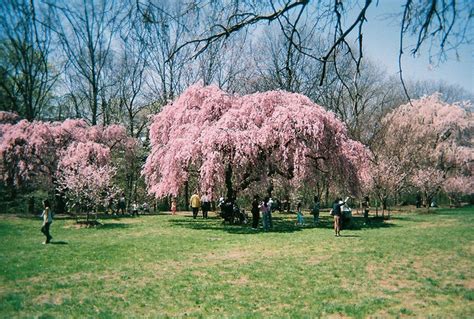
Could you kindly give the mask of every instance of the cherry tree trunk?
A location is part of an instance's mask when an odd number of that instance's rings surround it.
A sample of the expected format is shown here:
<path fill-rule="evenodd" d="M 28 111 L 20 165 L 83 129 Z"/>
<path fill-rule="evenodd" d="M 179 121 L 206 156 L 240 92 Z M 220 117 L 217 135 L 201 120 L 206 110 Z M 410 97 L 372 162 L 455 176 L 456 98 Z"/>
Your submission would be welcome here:
<path fill-rule="evenodd" d="M 189 194 L 189 183 L 187 180 L 185 183 L 185 198 L 184 203 L 185 203 L 184 207 L 185 205 L 185 210 L 187 211 L 189 210 L 189 206 L 188 202 L 190 197 Z"/>
<path fill-rule="evenodd" d="M 232 175 L 233 171 L 230 162 L 227 166 L 225 173 L 225 182 L 227 190 L 227 199 L 232 199 L 234 195 L 234 193 L 232 181 Z"/>

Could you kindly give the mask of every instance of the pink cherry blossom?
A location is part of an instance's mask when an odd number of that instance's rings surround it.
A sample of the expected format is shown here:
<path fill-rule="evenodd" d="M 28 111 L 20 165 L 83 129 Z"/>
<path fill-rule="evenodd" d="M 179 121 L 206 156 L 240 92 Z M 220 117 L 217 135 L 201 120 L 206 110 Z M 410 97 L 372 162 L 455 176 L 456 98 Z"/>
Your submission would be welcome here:
<path fill-rule="evenodd" d="M 99 206 L 103 206 L 107 205 L 108 201 L 117 194 L 118 190 L 113 185 L 113 178 L 116 172 L 116 168 L 110 165 L 110 150 L 107 146 L 89 141 L 85 143 L 81 142 L 73 142 L 67 149 L 62 152 L 60 161 L 58 166 L 57 179 L 58 190 L 63 193 L 71 205 L 87 206 L 93 209 Z"/>
<path fill-rule="evenodd" d="M 165 106 L 161 112 L 153 117 L 150 131 L 151 151 L 143 170 L 150 194 L 160 197 L 170 194 L 176 195 L 191 176 L 192 172 L 196 170 L 200 188 L 204 191 L 211 193 L 222 192 L 226 182 L 226 172 L 230 173 L 235 191 L 241 191 L 255 183 L 262 182 L 269 177 L 301 182 L 308 179 L 308 176 L 321 176 L 320 171 L 328 171 L 331 178 L 337 179 L 343 187 L 355 192 L 359 186 L 361 177 L 361 169 L 366 161 L 366 151 L 363 145 L 348 138 L 346 127 L 335 116 L 303 95 L 279 91 L 274 91 L 241 96 L 227 94 L 214 86 L 203 87 L 199 84 L 189 87 L 176 101 Z"/>
<path fill-rule="evenodd" d="M 425 198 L 430 197 L 440 190 L 445 182 L 450 179 L 460 177 L 472 179 L 473 175 L 474 151 L 473 146 L 474 119 L 468 105 L 460 103 L 449 104 L 442 101 L 439 93 L 434 95 L 415 100 L 410 104 L 403 105 L 390 112 L 382 121 L 383 130 L 374 149 L 376 159 L 373 176 L 377 184 L 383 185 L 393 194 L 402 188 L 412 186 L 424 194 Z M 398 176 L 395 179 L 389 175 Z"/>
<path fill-rule="evenodd" d="M 130 161 L 131 156 L 136 150 L 137 144 L 134 139 L 127 137 L 125 127 L 118 125 L 105 126 L 90 126 L 83 120 L 73 120 L 69 119 L 62 122 L 46 122 L 36 121 L 30 122 L 23 120 L 15 124 L 0 124 L 0 176 L 11 188 L 33 179 L 47 181 L 50 187 L 56 187 L 64 192 L 80 193 L 86 198 L 98 198 L 90 196 L 104 196 L 104 189 L 112 187 L 110 183 L 117 169 L 112 159 L 112 152 L 117 159 L 124 158 L 125 162 Z M 94 193 L 86 196 L 89 191 Z M 82 186 L 83 190 L 78 190 Z"/>

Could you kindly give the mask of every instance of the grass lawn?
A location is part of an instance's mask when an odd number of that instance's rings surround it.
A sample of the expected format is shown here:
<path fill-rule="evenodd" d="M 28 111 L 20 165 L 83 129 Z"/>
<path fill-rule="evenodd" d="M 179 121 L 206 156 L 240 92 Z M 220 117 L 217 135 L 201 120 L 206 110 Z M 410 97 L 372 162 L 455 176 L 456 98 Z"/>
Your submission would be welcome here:
<path fill-rule="evenodd" d="M 43 237 L 39 230 L 41 220 L 0 215 L 0 317 L 77 317 L 118 318 L 141 317 L 232 317 L 257 318 L 280 317 L 292 318 L 307 317 L 427 317 L 474 318 L 474 211 L 473 207 L 454 210 L 439 209 L 429 214 L 399 214 L 384 223 L 375 221 L 368 227 L 357 219 L 355 229 L 342 232 L 343 237 L 335 238 L 326 212 L 319 227 L 294 227 L 296 216 L 275 214 L 275 228 L 273 232 L 252 231 L 249 226 L 226 226 L 217 218 L 194 220 L 188 216 L 157 215 L 103 220 L 104 226 L 97 228 L 76 228 L 74 220 L 57 218 L 50 229 L 56 244 L 42 245 Z"/>

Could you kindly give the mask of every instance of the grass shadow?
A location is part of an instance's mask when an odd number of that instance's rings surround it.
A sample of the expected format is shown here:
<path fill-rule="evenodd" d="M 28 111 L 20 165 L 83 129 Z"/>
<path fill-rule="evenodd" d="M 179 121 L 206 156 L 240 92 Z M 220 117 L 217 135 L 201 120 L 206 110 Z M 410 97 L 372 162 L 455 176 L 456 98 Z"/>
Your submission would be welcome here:
<path fill-rule="evenodd" d="M 353 216 L 349 222 L 343 222 L 342 225 L 341 230 L 355 230 L 370 229 L 383 228 L 396 227 L 398 226 L 391 223 L 386 223 L 384 219 L 380 218 L 374 217 L 369 218 L 367 222 L 362 216 Z M 319 220 L 317 224 L 313 224 L 313 220 L 307 217 L 306 220 L 310 222 L 305 228 L 311 228 L 334 229 L 334 220 L 332 216 L 320 216 Z"/>
<path fill-rule="evenodd" d="M 340 237 L 353 238 L 358 238 L 361 236 L 357 235 L 347 235 L 341 234 Z"/>
<path fill-rule="evenodd" d="M 385 221 L 387 220 L 380 217 L 373 217 L 369 218 L 367 222 L 366 221 L 363 216 L 354 216 L 356 217 L 352 217 L 352 219 L 349 225 L 345 227 L 343 224 L 343 229 L 359 230 L 364 229 L 371 229 L 386 228 L 397 227 L 399 226 L 392 224 L 394 223 L 388 223 Z"/>
<path fill-rule="evenodd" d="M 130 224 L 122 223 L 105 223 L 96 228 L 99 229 L 118 229 L 129 228 L 130 226 Z"/>
<path fill-rule="evenodd" d="M 251 218 L 247 224 L 239 225 L 233 225 L 223 222 L 223 219 L 219 217 L 210 217 L 207 219 L 200 218 L 194 219 L 190 218 L 180 219 L 173 219 L 169 221 L 174 227 L 181 227 L 199 230 L 212 230 L 221 231 L 233 234 L 257 234 L 265 231 L 261 227 L 257 230 L 252 229 Z M 293 221 L 286 220 L 280 217 L 273 217 L 273 228 L 267 232 L 282 233 L 289 233 L 301 231 L 303 227 L 296 226 Z"/>
<path fill-rule="evenodd" d="M 49 244 L 56 245 L 68 245 L 68 243 L 64 241 L 50 241 Z"/>
<path fill-rule="evenodd" d="M 254 234 L 265 231 L 260 227 L 258 231 L 251 228 L 251 218 L 247 224 L 241 225 L 231 225 L 223 222 L 223 219 L 219 217 L 210 217 L 207 219 L 199 218 L 193 219 L 192 216 L 185 216 L 185 218 L 173 219 L 169 220 L 170 224 L 175 227 L 180 227 L 199 230 L 211 230 L 222 231 L 233 234 Z M 306 216 L 306 222 L 311 221 L 303 226 L 296 225 L 296 216 L 285 214 L 273 216 L 273 228 L 268 232 L 281 233 L 289 233 L 298 232 L 307 229 L 317 228 L 326 229 L 333 229 L 334 222 L 332 216 L 324 216 L 320 217 L 319 222 L 314 226 L 311 220 Z M 343 225 L 342 230 L 353 230 L 370 229 L 395 227 L 396 225 L 390 223 L 386 223 L 382 218 L 369 218 L 368 224 L 363 217 L 353 217 L 350 224 Z"/>

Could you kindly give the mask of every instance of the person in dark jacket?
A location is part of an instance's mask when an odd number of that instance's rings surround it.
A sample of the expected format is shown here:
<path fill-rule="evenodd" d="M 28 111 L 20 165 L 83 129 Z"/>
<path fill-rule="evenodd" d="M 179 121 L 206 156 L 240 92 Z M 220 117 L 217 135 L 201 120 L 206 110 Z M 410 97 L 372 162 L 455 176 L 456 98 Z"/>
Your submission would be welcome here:
<path fill-rule="evenodd" d="M 258 228 L 260 215 L 259 206 L 259 197 L 258 195 L 254 195 L 254 198 L 252 202 L 252 207 L 251 211 L 252 215 L 252 229 L 257 230 Z"/>
<path fill-rule="evenodd" d="M 342 213 L 341 206 L 342 206 L 346 203 L 341 198 L 337 198 L 334 202 L 333 204 L 332 213 L 334 217 L 334 224 L 335 236 L 338 237 L 340 236 L 341 221 Z"/>
<path fill-rule="evenodd" d="M 362 204 L 363 212 L 364 216 L 364 220 L 365 224 L 368 224 L 369 222 L 369 205 L 370 207 L 369 197 L 367 196 L 365 196 L 363 201 Z"/>
<path fill-rule="evenodd" d="M 313 216 L 313 225 L 315 225 L 317 224 L 319 220 L 320 208 L 320 203 L 319 198 L 318 196 L 314 196 L 314 201 L 311 213 Z"/>

